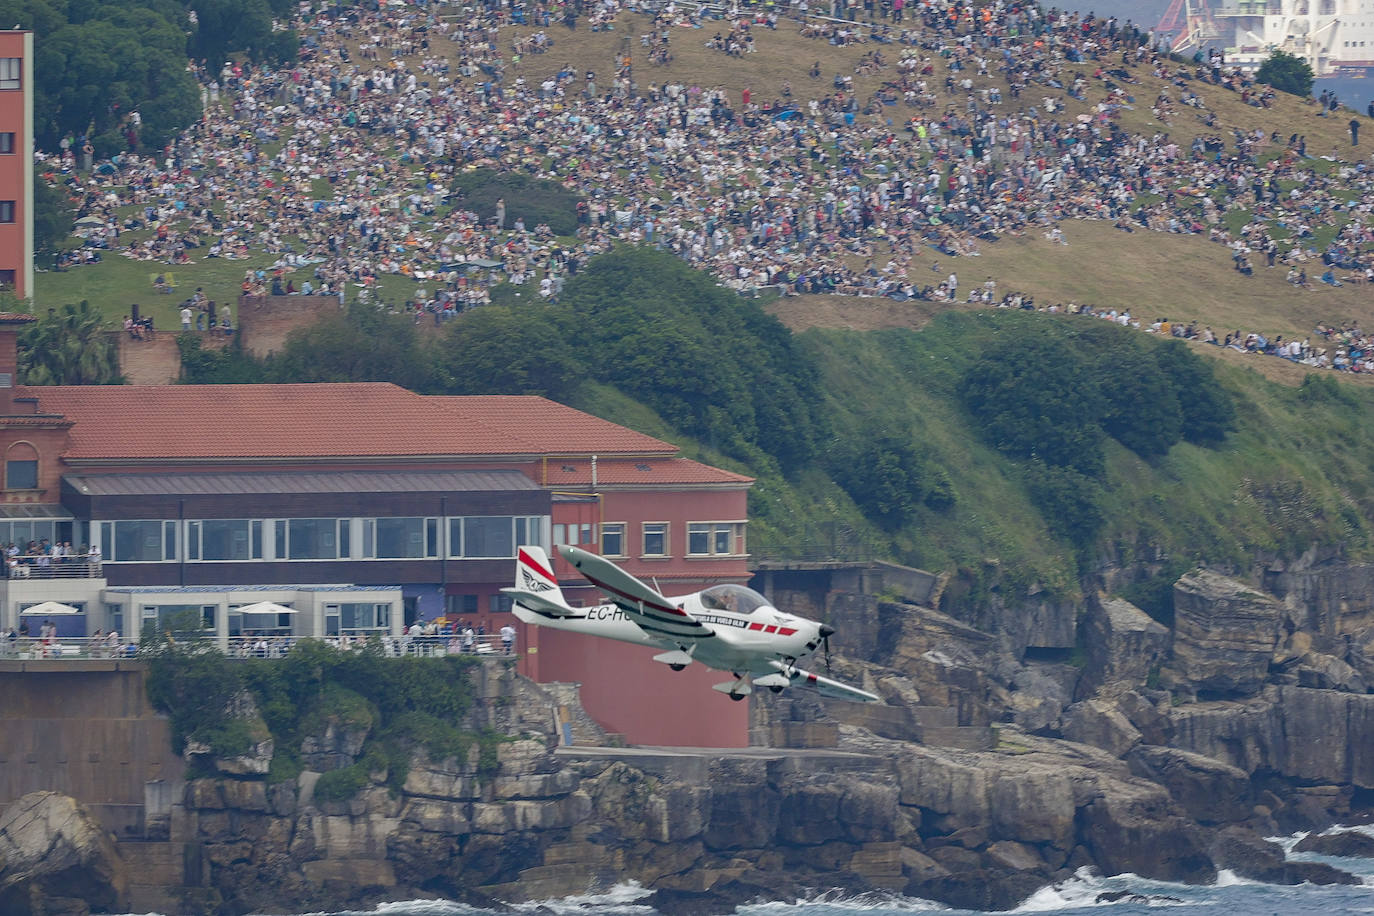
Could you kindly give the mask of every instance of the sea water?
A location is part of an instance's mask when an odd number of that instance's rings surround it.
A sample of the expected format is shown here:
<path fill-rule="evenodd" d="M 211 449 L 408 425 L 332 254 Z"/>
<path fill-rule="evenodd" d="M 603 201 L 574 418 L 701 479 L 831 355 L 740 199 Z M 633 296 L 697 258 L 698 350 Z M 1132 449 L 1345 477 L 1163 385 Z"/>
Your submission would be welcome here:
<path fill-rule="evenodd" d="M 1276 839 L 1291 860 L 1324 862 L 1359 876 L 1365 884 L 1334 886 L 1274 886 L 1244 879 L 1223 870 L 1215 884 L 1206 886 L 1183 885 L 1124 875 L 1103 878 L 1083 869 L 1071 880 L 1039 890 L 1011 912 L 1018 914 L 1091 914 L 1102 916 L 1167 916 L 1222 916 L 1351 916 L 1374 913 L 1374 860 L 1329 857 L 1291 851 L 1305 833 Z M 805 899 L 758 903 L 740 907 L 738 916 L 907 916 L 926 912 L 963 916 L 983 916 L 973 911 L 952 909 L 933 902 L 889 894 L 846 895 L 821 892 Z M 515 905 L 513 916 L 651 916 L 655 911 L 640 903 L 651 891 L 629 882 L 602 894 L 576 896 Z M 441 899 L 388 903 L 366 910 L 309 913 L 302 916 L 487 916 L 491 911 Z M 1355 828 L 1374 837 L 1374 827 Z"/>

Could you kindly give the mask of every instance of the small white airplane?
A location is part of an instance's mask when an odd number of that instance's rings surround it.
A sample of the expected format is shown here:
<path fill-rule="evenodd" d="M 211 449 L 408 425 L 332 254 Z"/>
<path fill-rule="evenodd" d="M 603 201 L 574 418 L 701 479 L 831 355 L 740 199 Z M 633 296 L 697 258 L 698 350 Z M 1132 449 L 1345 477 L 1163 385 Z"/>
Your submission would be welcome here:
<path fill-rule="evenodd" d="M 662 649 L 653 659 L 679 672 L 694 661 L 732 674 L 734 679 L 712 686 L 738 702 L 758 686 L 778 692 L 793 684 L 811 687 L 824 696 L 860 702 L 880 702 L 877 695 L 798 668 L 797 661 L 815 652 L 835 631 L 827 625 L 780 612 L 758 593 L 740 585 L 724 584 L 670 599 L 601 556 L 570 546 L 557 547 L 563 558 L 610 597 L 612 603 L 588 608 L 574 608 L 565 601 L 546 553 L 540 547 L 519 547 L 515 586 L 500 590 L 514 599 L 513 612 L 526 623 Z"/>

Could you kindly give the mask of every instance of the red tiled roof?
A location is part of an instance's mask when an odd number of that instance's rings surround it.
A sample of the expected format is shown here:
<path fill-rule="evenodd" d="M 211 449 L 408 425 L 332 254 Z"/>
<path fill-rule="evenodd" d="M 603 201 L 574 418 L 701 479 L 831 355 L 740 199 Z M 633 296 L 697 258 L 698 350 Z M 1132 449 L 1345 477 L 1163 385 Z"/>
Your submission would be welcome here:
<path fill-rule="evenodd" d="M 676 455 L 678 449 L 674 445 L 558 403 L 534 396 L 434 396 L 427 399 L 465 417 L 483 428 L 501 431 L 535 443 L 539 453 L 596 454 L 608 453 Z"/>
<path fill-rule="evenodd" d="M 327 457 L 540 455 L 554 451 L 617 454 L 674 453 L 674 446 L 539 397 L 425 397 L 388 383 L 326 383 L 318 384 L 172 386 L 74 386 L 28 387 L 25 394 L 38 397 L 42 413 L 63 415 L 75 422 L 65 456 L 68 460 L 131 459 L 259 459 Z"/>
<path fill-rule="evenodd" d="M 680 484 L 726 484 L 745 485 L 753 482 L 753 478 L 680 457 L 654 458 L 638 461 L 631 459 L 598 462 L 596 480 L 597 486 L 618 486 Z M 590 461 L 586 459 L 559 461 L 555 459 L 546 463 L 546 486 L 592 486 Z"/>

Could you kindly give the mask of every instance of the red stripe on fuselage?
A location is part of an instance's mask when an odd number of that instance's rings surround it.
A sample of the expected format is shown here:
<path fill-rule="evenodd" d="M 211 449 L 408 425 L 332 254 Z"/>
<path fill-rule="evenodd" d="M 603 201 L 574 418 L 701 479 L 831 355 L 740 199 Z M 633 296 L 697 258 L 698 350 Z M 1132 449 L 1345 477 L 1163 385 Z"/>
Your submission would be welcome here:
<path fill-rule="evenodd" d="M 529 553 L 522 548 L 518 554 L 520 561 L 531 568 L 552 583 L 556 584 L 557 580 L 553 573 L 534 560 Z"/>
<path fill-rule="evenodd" d="M 794 635 L 797 631 L 795 628 L 778 627 L 778 635 L 789 636 Z"/>
<path fill-rule="evenodd" d="M 749 624 L 749 630 L 754 631 L 759 631 L 763 629 L 763 623 L 754 622 Z"/>

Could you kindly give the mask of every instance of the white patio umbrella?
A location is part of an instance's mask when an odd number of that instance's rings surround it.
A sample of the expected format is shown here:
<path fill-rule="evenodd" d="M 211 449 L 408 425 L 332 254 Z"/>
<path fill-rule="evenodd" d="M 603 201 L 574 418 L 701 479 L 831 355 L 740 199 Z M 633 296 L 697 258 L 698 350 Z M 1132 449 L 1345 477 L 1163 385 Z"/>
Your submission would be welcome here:
<path fill-rule="evenodd" d="M 295 609 L 272 602 L 268 601 L 264 601 L 238 607 L 236 611 L 243 614 L 294 614 L 298 612 Z"/>
<path fill-rule="evenodd" d="M 42 616 L 75 615 L 83 612 L 79 609 L 72 606 L 54 601 L 46 601 L 25 609 L 21 612 L 21 616 Z"/>

